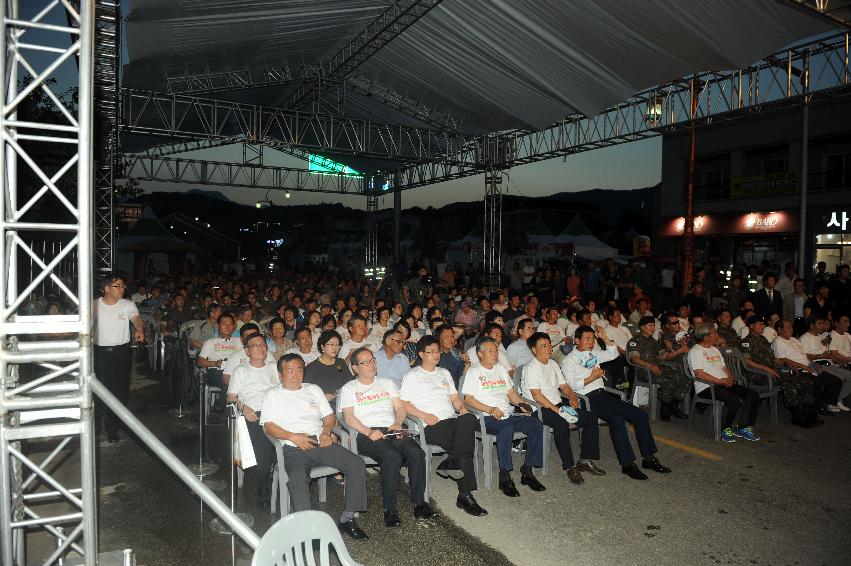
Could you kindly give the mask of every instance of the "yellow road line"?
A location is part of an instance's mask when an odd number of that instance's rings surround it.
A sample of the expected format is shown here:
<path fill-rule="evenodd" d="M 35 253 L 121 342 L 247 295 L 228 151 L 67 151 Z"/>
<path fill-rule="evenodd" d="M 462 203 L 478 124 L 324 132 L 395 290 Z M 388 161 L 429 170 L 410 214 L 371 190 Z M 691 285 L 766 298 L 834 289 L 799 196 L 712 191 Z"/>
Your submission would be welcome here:
<path fill-rule="evenodd" d="M 712 453 L 689 445 L 675 440 L 666 438 L 657 434 L 653 434 L 656 441 L 668 446 L 714 461 L 721 461 L 722 457 Z"/>

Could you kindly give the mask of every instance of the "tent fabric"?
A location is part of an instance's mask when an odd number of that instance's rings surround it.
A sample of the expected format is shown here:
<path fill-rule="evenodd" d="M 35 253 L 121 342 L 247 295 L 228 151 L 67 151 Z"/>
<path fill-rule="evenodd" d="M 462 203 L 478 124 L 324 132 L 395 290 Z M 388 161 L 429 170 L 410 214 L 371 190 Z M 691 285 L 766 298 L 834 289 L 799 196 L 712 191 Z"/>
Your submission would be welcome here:
<path fill-rule="evenodd" d="M 357 72 L 414 99 L 461 118 L 465 133 L 491 132 L 514 128 L 542 129 L 574 111 L 591 116 L 645 88 L 698 71 L 741 67 L 803 38 L 830 31 L 832 26 L 817 16 L 773 0 L 715 0 L 708 2 L 657 0 L 445 0 L 358 67 Z M 204 67 L 212 71 L 284 64 L 318 63 L 327 59 L 385 9 L 390 1 L 364 0 L 131 0 L 127 28 L 129 62 L 127 84 L 155 89 L 166 74 Z M 345 110 L 375 119 L 399 117 L 397 113 L 366 97 L 354 98 Z M 272 94 L 282 101 L 286 89 L 271 89 Z M 251 98 L 252 90 L 240 95 Z"/>

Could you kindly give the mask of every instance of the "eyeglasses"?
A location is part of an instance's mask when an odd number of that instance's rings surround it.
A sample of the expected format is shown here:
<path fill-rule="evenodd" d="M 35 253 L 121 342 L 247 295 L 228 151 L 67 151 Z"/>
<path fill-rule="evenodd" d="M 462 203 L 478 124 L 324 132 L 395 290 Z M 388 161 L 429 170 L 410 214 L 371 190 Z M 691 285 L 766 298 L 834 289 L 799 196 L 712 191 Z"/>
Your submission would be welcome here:
<path fill-rule="evenodd" d="M 359 362 L 355 362 L 354 365 L 359 365 L 357 366 L 363 365 L 367 365 L 371 364 L 376 363 L 376 362 L 375 358 L 371 358 L 368 360 Z"/>

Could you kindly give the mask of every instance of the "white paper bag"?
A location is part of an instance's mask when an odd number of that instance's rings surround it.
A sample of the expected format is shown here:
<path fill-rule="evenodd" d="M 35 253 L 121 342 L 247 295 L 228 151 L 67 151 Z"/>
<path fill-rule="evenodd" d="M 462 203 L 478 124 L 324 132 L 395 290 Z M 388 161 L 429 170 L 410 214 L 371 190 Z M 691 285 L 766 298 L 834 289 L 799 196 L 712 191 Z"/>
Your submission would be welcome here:
<path fill-rule="evenodd" d="M 236 420 L 237 432 L 237 446 L 235 446 L 235 460 L 236 458 L 236 449 L 238 448 L 239 467 L 246 469 L 256 465 L 256 459 L 251 440 L 248 430 L 246 421 L 243 415 L 239 415 Z"/>
<path fill-rule="evenodd" d="M 639 385 L 634 386 L 632 404 L 637 407 L 644 406 L 649 404 L 649 388 Z"/>

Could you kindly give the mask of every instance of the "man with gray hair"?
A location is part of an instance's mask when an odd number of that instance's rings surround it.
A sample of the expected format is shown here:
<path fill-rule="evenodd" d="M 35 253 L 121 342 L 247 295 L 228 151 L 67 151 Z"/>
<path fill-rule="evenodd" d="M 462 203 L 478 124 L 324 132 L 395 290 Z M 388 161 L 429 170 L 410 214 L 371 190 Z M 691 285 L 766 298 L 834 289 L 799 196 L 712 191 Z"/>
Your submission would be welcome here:
<path fill-rule="evenodd" d="M 724 403 L 726 409 L 720 437 L 723 442 L 735 442 L 737 437 L 750 441 L 757 441 L 761 438 L 752 430 L 758 414 L 760 398 L 756 391 L 735 383 L 730 369 L 726 367 L 722 354 L 716 347 L 721 340 L 713 324 L 708 322 L 701 322 L 695 326 L 695 336 L 696 344 L 689 350 L 688 361 L 692 371 L 697 380 L 694 385 L 696 394 L 703 398 L 711 398 L 711 388 L 714 388 L 715 399 Z M 744 426 L 734 427 L 734 421 L 743 403 L 747 403 L 748 415 Z"/>

